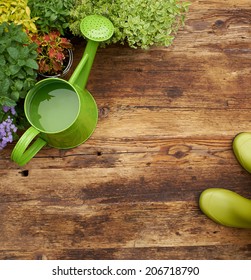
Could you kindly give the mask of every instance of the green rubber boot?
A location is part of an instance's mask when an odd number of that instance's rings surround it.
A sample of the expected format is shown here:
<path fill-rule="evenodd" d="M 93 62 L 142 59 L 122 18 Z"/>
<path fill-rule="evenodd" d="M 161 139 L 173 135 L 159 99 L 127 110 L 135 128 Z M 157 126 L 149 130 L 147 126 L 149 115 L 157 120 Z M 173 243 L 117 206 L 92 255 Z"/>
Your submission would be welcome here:
<path fill-rule="evenodd" d="M 251 228 L 251 200 L 243 197 L 232 191 L 220 188 L 209 188 L 202 192 L 200 196 L 199 203 L 200 209 L 201 207 L 202 212 L 214 221 L 225 226 L 239 228 Z"/>
<path fill-rule="evenodd" d="M 233 150 L 236 157 L 239 162 L 247 171 L 251 173 L 251 133 L 246 132 L 242 132 L 235 137 L 233 141 Z"/>

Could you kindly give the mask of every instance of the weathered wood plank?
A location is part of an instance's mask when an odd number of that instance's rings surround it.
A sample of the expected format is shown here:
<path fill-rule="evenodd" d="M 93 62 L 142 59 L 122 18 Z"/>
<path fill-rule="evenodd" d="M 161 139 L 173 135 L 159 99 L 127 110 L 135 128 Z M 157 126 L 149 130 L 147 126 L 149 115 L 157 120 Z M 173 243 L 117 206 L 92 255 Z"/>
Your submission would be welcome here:
<path fill-rule="evenodd" d="M 79 206 L 69 205 L 62 207 L 54 205 L 38 204 L 33 202 L 15 204 L 0 210 L 6 213 L 6 226 L 0 230 L 1 236 L 10 236 L 1 245 L 0 257 L 4 258 L 37 259 L 192 259 L 250 259 L 250 248 L 249 244 L 251 232 L 246 230 L 232 229 L 226 228 L 209 221 L 198 212 L 197 206 L 193 203 L 176 202 L 172 203 L 139 203 L 127 205 L 122 203 L 114 205 L 83 205 Z M 190 223 L 196 218 L 198 223 L 191 228 Z"/>
<path fill-rule="evenodd" d="M 44 200 L 52 203 L 56 202 L 64 205 L 67 201 L 79 203 L 116 203 L 125 202 L 132 203 L 143 201 L 192 201 L 197 200 L 200 192 L 206 188 L 213 187 L 222 187 L 234 190 L 247 197 L 250 197 L 250 175 L 245 172 L 236 165 L 229 165 L 223 161 L 220 165 L 225 166 L 225 168 L 220 168 L 218 164 L 203 165 L 199 162 L 192 164 L 184 159 L 175 164 L 161 163 L 155 166 L 145 166 L 139 163 L 139 167 L 135 167 L 135 164 L 127 167 L 104 167 L 98 168 L 94 166 L 90 167 L 55 168 L 52 163 L 49 170 L 42 167 L 37 169 L 33 167 L 25 170 L 12 170 L 0 172 L 1 176 L 9 184 L 4 183 L 0 183 L 1 188 L 0 191 L 1 196 L 0 202 L 5 203 L 39 200 Z"/>
<path fill-rule="evenodd" d="M 48 259 L 67 260 L 74 260 L 78 259 L 91 260 L 129 260 L 188 260 L 192 259 L 197 260 L 206 260 L 210 259 L 217 260 L 243 260 L 250 259 L 250 245 L 217 245 L 211 246 L 200 246 L 196 247 L 194 246 L 164 247 L 132 248 L 109 248 L 101 249 L 103 248 L 93 249 L 89 248 L 75 249 L 67 249 L 63 250 L 50 248 L 44 248 L 32 251 L 22 250 L 15 250 L 15 259 L 33 259 L 44 260 Z M 0 259 L 13 259 L 13 250 L 5 250 L 0 252 Z"/>
<path fill-rule="evenodd" d="M 1 235 L 10 237 L 1 243 L 1 250 L 10 250 L 14 248 L 26 250 L 30 250 L 46 248 L 52 243 L 55 250 L 63 247 L 72 249 L 85 248 L 91 248 L 95 249 L 102 248 L 125 248 L 166 247 L 218 245 L 222 246 L 232 244 L 245 246 L 250 240 L 251 234 L 250 230 L 231 229 L 218 225 L 213 222 L 209 222 L 205 216 L 201 215 L 195 203 L 187 202 L 157 203 L 131 203 L 129 208 L 127 204 L 121 203 L 112 205 L 108 204 L 91 205 L 85 204 L 80 206 L 70 205 L 61 206 L 53 205 L 40 204 L 31 201 L 31 202 L 13 204 L 6 207 L 1 206 L 2 210 L 6 215 L 6 225 L 1 228 Z M 197 223 L 190 227 L 191 221 L 196 219 Z M 20 238 L 24 241 L 21 245 Z"/>

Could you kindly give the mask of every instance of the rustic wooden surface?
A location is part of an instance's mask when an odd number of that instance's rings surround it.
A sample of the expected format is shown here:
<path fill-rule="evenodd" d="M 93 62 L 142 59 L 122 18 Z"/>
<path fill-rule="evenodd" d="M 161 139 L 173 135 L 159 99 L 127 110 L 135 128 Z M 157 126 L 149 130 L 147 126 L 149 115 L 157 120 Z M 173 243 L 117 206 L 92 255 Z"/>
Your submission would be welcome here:
<path fill-rule="evenodd" d="M 241 131 L 251 131 L 251 91 L 250 86 L 251 70 L 251 13 L 250 0 L 192 1 L 184 30 L 179 32 L 172 46 L 168 48 L 153 48 L 147 51 L 131 49 L 125 46 L 112 46 L 98 51 L 87 87 L 95 98 L 99 108 L 98 126 L 93 135 L 86 143 L 75 149 L 62 151 L 46 147 L 29 163 L 22 168 L 9 161 L 12 145 L 0 153 L 0 259 L 251 259 L 251 230 L 228 228 L 215 223 L 202 214 L 198 207 L 198 199 L 201 192 L 208 187 L 220 187 L 233 190 L 246 197 L 251 199 L 251 177 L 237 162 L 232 151 L 231 144 L 234 136 Z M 74 66 L 78 63 L 82 50 L 82 45 L 76 46 Z"/>

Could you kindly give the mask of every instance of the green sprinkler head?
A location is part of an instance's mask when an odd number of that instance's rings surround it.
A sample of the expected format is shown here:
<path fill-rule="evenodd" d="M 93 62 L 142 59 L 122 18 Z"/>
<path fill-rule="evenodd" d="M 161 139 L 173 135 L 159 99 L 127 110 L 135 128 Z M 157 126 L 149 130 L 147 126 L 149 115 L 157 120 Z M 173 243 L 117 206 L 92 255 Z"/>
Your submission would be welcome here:
<path fill-rule="evenodd" d="M 80 25 L 80 29 L 84 37 L 85 37 L 90 40 L 97 42 L 102 42 L 106 41 L 111 38 L 114 32 L 114 27 L 111 21 L 107 18 L 103 16 L 99 15 L 91 15 L 86 17 L 81 21 Z"/>

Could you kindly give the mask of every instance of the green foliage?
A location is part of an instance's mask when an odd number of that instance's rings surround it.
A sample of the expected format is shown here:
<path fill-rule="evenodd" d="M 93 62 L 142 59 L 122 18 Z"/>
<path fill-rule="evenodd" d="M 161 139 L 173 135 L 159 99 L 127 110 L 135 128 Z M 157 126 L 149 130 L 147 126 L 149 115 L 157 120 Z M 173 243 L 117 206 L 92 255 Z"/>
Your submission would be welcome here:
<path fill-rule="evenodd" d="M 80 36 L 81 34 L 79 26 L 81 19 L 90 14 L 97 14 L 105 16 L 111 20 L 115 27 L 115 32 L 113 38 L 107 43 L 128 42 L 129 46 L 135 48 L 139 47 L 144 48 L 154 45 L 169 46 L 173 41 L 175 35 L 179 28 L 184 22 L 185 16 L 188 10 L 189 3 L 178 0 L 106 0 L 75 0 L 74 8 L 71 11 L 71 20 L 70 29 L 74 35 Z"/>
<path fill-rule="evenodd" d="M 36 33 L 38 31 L 37 30 L 36 26 L 34 22 L 35 22 L 37 18 L 31 18 L 30 15 L 30 9 L 27 5 L 27 0 L 8 0 L 0 3 L 0 23 L 5 22 L 13 22 L 18 25 L 22 25 L 24 29 L 32 33 Z"/>
<path fill-rule="evenodd" d="M 38 17 L 38 20 L 36 22 L 37 28 L 43 33 L 48 33 L 54 29 L 58 30 L 63 36 L 65 32 L 69 25 L 69 14 L 71 9 L 73 9 L 73 4 L 75 0 L 42 0 L 44 1 L 38 0 L 28 0 L 28 4 L 31 10 L 31 15 L 34 17 Z"/>
<path fill-rule="evenodd" d="M 48 34 L 35 34 L 31 37 L 32 41 L 36 43 L 38 47 L 37 50 L 38 55 L 37 60 L 39 67 L 39 73 L 50 75 L 54 75 L 61 74 L 65 68 L 64 62 L 67 57 L 69 49 L 72 49 L 72 45 L 68 39 L 61 37 L 59 31 L 52 31 Z"/>
<path fill-rule="evenodd" d="M 10 107 L 15 106 L 19 99 L 25 97 L 30 88 L 34 87 L 36 80 L 36 71 L 38 68 L 36 61 L 37 54 L 36 49 L 37 47 L 35 43 L 31 43 L 29 36 L 22 30 L 22 26 L 11 23 L 3 22 L 5 23 L 0 24 L 0 89 L 0 106 L 6 105 Z"/>

